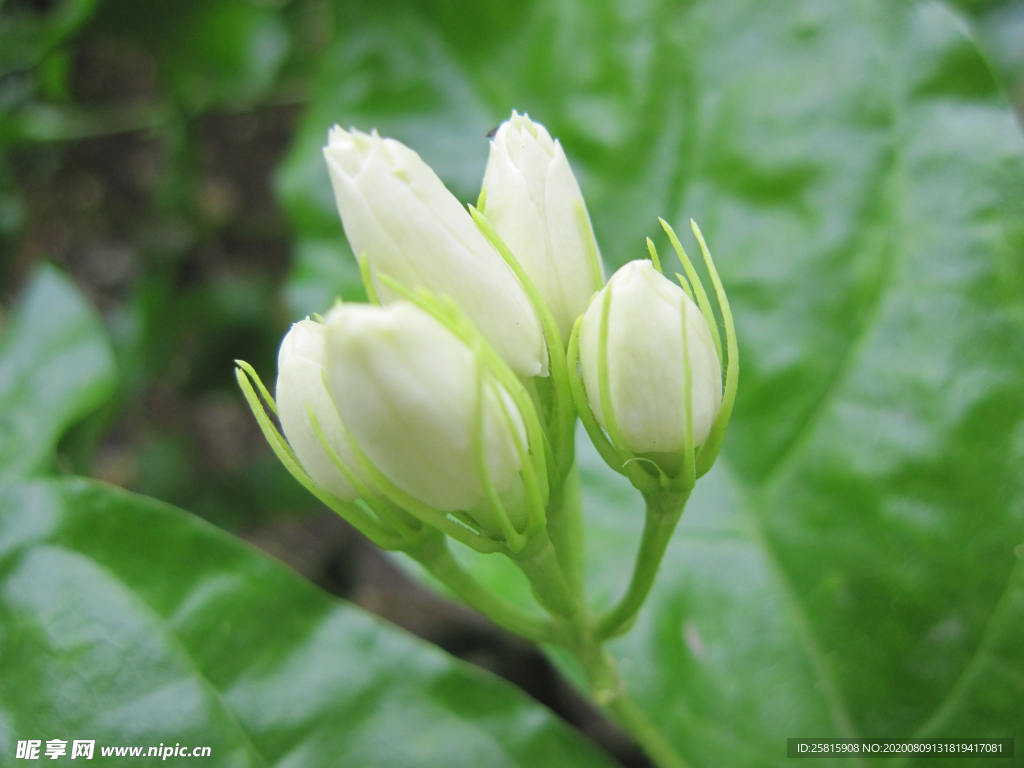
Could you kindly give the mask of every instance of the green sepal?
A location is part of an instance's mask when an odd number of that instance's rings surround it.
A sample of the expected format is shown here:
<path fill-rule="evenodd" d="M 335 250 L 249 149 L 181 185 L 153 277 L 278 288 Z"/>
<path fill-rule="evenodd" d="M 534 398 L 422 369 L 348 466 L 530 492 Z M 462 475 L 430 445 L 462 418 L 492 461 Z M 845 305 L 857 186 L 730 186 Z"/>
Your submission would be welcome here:
<path fill-rule="evenodd" d="M 559 478 L 564 478 L 571 469 L 574 459 L 574 449 L 575 411 L 569 386 L 564 353 L 565 347 L 553 315 L 533 283 L 514 255 L 484 215 L 471 204 L 468 208 L 479 229 L 497 250 L 520 282 L 540 321 L 548 353 L 550 375 L 555 385 L 556 405 L 553 421 L 556 428 L 550 435 L 557 463 L 556 467 Z"/>
<path fill-rule="evenodd" d="M 668 484 L 669 480 L 654 462 L 644 457 L 637 456 L 626 447 L 624 453 L 620 452 L 609 438 L 609 434 L 599 424 L 590 405 L 589 399 L 579 371 L 579 337 L 583 319 L 582 315 L 575 323 L 571 334 L 567 360 L 570 386 L 580 418 L 593 444 L 607 465 L 616 472 L 626 477 L 636 487 L 644 492 L 651 492 Z M 648 463 L 654 467 L 659 474 L 658 479 L 638 466 L 642 463 Z"/>
<path fill-rule="evenodd" d="M 619 426 L 610 392 L 610 374 L 608 364 L 608 345 L 609 323 L 612 293 L 607 290 L 603 296 L 601 309 L 597 355 L 598 395 L 605 424 L 605 430 L 616 453 L 622 462 L 624 473 L 634 486 L 643 492 L 652 492 L 656 487 L 667 487 L 669 479 L 656 463 L 643 457 L 638 456 L 629 448 Z M 656 470 L 657 477 L 641 468 L 640 463 L 648 463 Z"/>
<path fill-rule="evenodd" d="M 650 237 L 646 237 L 646 242 L 648 250 L 653 266 L 660 274 L 664 274 L 660 261 L 660 259 L 653 241 Z M 683 289 L 689 292 L 688 287 Z"/>
<path fill-rule="evenodd" d="M 659 221 L 666 232 L 692 286 L 696 302 L 712 334 L 718 357 L 721 365 L 723 355 L 720 334 L 715 316 L 705 290 L 693 265 L 673 229 L 665 219 L 659 217 Z"/>
<path fill-rule="evenodd" d="M 380 305 L 381 303 L 373 283 L 368 261 L 367 254 L 363 253 L 357 258 L 357 262 L 364 287 L 369 303 L 375 305 Z"/>
<path fill-rule="evenodd" d="M 530 453 L 529 467 L 524 463 L 524 470 L 535 474 L 537 491 L 542 498 L 541 511 L 546 504 L 549 495 L 548 458 L 551 454 L 543 449 L 546 444 L 546 432 L 542 429 L 534 401 L 523 383 L 486 341 L 457 304 L 450 299 L 440 299 L 424 289 L 412 292 L 386 275 L 379 275 L 381 281 L 404 298 L 425 311 L 441 323 L 483 360 L 489 372 L 511 396 L 524 421 Z M 542 516 L 536 520 L 532 518 L 527 533 L 535 532 L 544 526 L 545 522 Z"/>
<path fill-rule="evenodd" d="M 457 515 L 434 509 L 397 488 L 378 471 L 353 441 L 353 448 L 361 467 L 366 464 L 376 485 L 378 476 L 384 483 L 379 486 L 384 494 L 422 520 L 442 530 L 468 546 L 482 552 L 506 551 L 515 552 L 522 550 L 530 537 L 535 535 L 546 526 L 545 509 L 548 497 L 547 462 L 544 435 L 532 399 L 523 384 L 486 341 L 460 308 L 450 299 L 440 299 L 424 289 L 413 292 L 387 275 L 379 274 L 378 279 L 386 286 L 436 319 L 471 349 L 477 361 L 478 378 L 486 371 L 508 392 L 520 413 L 527 433 L 527 447 L 522 445 L 509 413 L 505 414 L 521 461 L 520 475 L 527 493 L 527 526 L 523 532 L 515 529 L 489 476 L 481 442 L 477 450 L 480 477 L 485 489 L 486 500 L 499 523 L 505 541 L 497 541 L 490 536 L 463 510 L 463 514 Z M 482 442 L 482 417 L 478 414 L 478 425 L 474 431 Z M 478 409 L 482 408 L 482 379 L 478 383 Z"/>
<path fill-rule="evenodd" d="M 691 218 L 691 228 L 697 240 L 714 287 L 725 327 L 727 350 L 726 373 L 722 402 L 708 437 L 705 441 L 697 458 L 696 477 L 701 477 L 710 469 L 716 459 L 721 447 L 733 408 L 738 384 L 739 366 L 738 345 L 734 320 L 726 293 L 703 236 L 696 222 Z"/>
<path fill-rule="evenodd" d="M 426 524 L 439 530 L 478 552 L 489 553 L 506 550 L 504 543 L 491 538 L 478 528 L 471 526 L 466 522 L 428 505 L 401 489 L 382 473 L 365 454 L 350 433 L 349 442 L 355 456 L 360 471 L 367 476 L 371 484 L 388 499 Z"/>
<path fill-rule="evenodd" d="M 406 513 L 404 515 L 389 508 L 352 469 L 344 463 L 330 444 L 311 405 L 307 405 L 307 414 L 311 425 L 322 447 L 332 462 L 359 494 L 361 499 L 377 517 L 391 527 L 408 543 L 413 544 L 421 537 L 424 527 L 418 519 Z"/>
<path fill-rule="evenodd" d="M 587 248 L 588 265 L 596 292 L 603 287 L 604 281 L 602 268 L 596 240 L 590 220 L 582 201 L 576 199 L 574 203 L 574 208 L 578 222 L 581 228 L 581 232 Z"/>
<path fill-rule="evenodd" d="M 675 275 L 679 284 L 688 297 L 693 301 L 694 297 L 692 291 L 689 284 L 685 278 L 679 273 L 675 271 Z"/>
<path fill-rule="evenodd" d="M 255 381 L 264 401 L 271 411 L 276 417 L 277 413 L 276 402 L 262 382 L 260 378 L 253 367 L 245 361 L 236 359 L 235 364 L 245 372 L 251 379 Z"/>
<path fill-rule="evenodd" d="M 236 370 L 236 378 L 247 402 L 272 450 L 292 476 L 318 499 L 383 549 L 403 549 L 406 543 L 400 535 L 387 530 L 356 504 L 338 498 L 315 483 L 302 468 L 290 446 L 271 421 L 249 379 L 250 375 L 266 399 L 267 406 L 276 414 L 276 405 L 252 367 L 238 360 L 239 364 Z"/>
<path fill-rule="evenodd" d="M 684 372 L 683 393 L 686 424 L 686 434 L 683 452 L 683 466 L 679 474 L 671 483 L 672 490 L 689 492 L 694 486 L 696 481 L 695 468 L 695 456 L 696 450 L 693 439 L 693 412 L 692 403 L 693 381 L 692 368 L 689 353 L 688 317 L 686 301 L 682 300 L 680 308 L 681 312 L 682 347 Z"/>
<path fill-rule="evenodd" d="M 484 373 L 484 363 L 480 349 L 481 339 L 477 339 L 472 350 L 476 362 L 474 424 L 473 434 L 474 446 L 478 475 L 484 488 L 486 499 L 497 520 L 504 540 L 510 551 L 520 552 L 526 544 L 528 538 L 521 532 L 516 530 L 495 486 L 491 477 L 486 458 L 484 409 L 486 396 Z M 530 461 L 519 453 L 517 430 L 509 415 L 504 414 L 504 403 L 499 395 L 498 400 L 502 409 L 521 460 L 521 467 Z"/>
<path fill-rule="evenodd" d="M 589 402 L 579 371 L 579 334 L 584 319 L 582 315 L 576 320 L 571 334 L 567 356 L 567 367 L 571 392 L 580 418 L 593 444 L 607 465 L 620 474 L 626 475 L 622 460 L 597 421 Z"/>

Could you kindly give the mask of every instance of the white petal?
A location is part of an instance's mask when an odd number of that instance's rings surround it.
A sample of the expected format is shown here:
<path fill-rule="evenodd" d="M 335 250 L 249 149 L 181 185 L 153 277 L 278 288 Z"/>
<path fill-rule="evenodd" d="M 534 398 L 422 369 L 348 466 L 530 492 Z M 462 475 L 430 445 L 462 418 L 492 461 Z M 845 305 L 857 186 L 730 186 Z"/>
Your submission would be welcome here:
<path fill-rule="evenodd" d="M 452 297 L 501 356 L 520 376 L 547 375 L 547 353 L 538 319 L 521 285 L 495 248 L 482 235 L 466 210 L 415 152 L 395 140 L 335 129 L 324 151 L 344 229 L 355 254 L 367 258 L 378 295 L 385 302 L 397 300 L 398 294 L 383 284 L 378 276 L 386 275 L 408 289 L 424 288 L 438 295 Z"/>
<path fill-rule="evenodd" d="M 344 426 L 323 382 L 324 338 L 323 327 L 308 319 L 293 325 L 284 338 L 279 353 L 275 398 L 282 430 L 303 468 L 313 481 L 343 500 L 354 500 L 359 494 L 339 470 L 322 446 L 312 426 L 307 409 L 311 406 L 330 446 L 347 467 L 355 470 L 355 464 Z"/>
<path fill-rule="evenodd" d="M 682 321 L 684 306 L 692 383 L 693 445 L 699 445 L 706 439 L 722 400 L 721 371 L 710 330 L 695 303 L 676 285 L 656 271 L 650 261 L 631 261 L 620 269 L 594 299 L 584 317 L 580 339 L 580 358 L 585 387 L 592 410 L 602 427 L 606 424 L 600 401 L 597 362 L 601 314 L 605 292 L 611 292 L 608 325 L 608 366 L 610 398 L 623 438 L 634 453 L 680 453 L 686 445 L 685 382 Z"/>
<path fill-rule="evenodd" d="M 399 302 L 383 308 L 352 304 L 333 309 L 327 319 L 327 382 L 338 403 L 343 419 L 369 460 L 399 488 L 435 508 L 447 511 L 468 510 L 484 501 L 484 488 L 477 463 L 476 424 L 477 362 L 471 350 L 430 315 L 408 303 Z M 484 422 L 484 446 L 486 463 L 495 486 L 500 490 L 509 487 L 521 466 L 509 426 L 499 403 L 509 396 L 492 384 L 485 389 Z M 521 416 L 510 408 L 517 431 L 525 439 Z"/>
<path fill-rule="evenodd" d="M 581 224 L 576 206 L 585 207 L 578 184 L 559 143 L 552 140 L 544 126 L 514 112 L 512 117 L 500 126 L 493 140 L 484 182 L 486 194 L 486 215 L 527 273 L 554 316 L 564 343 L 568 341 L 574 321 L 584 311 L 591 296 L 597 288 L 589 256 L 589 241 L 593 236 L 588 217 L 585 229 Z"/>

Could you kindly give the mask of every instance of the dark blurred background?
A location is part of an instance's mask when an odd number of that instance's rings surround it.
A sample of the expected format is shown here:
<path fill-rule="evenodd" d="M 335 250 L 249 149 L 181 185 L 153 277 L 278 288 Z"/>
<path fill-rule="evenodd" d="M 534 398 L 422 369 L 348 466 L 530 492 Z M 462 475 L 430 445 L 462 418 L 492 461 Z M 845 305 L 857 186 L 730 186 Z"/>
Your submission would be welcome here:
<path fill-rule="evenodd" d="M 0 0 L 0 328 L 37 264 L 48 260 L 67 272 L 101 312 L 115 345 L 119 371 L 119 395 L 74 430 L 60 449 L 61 469 L 97 478 L 170 502 L 250 540 L 333 593 L 348 598 L 466 658 L 510 678 L 609 747 L 627 764 L 642 765 L 637 753 L 563 684 L 537 651 L 415 585 L 297 485 L 271 454 L 237 389 L 231 360 L 244 357 L 268 378 L 274 373 L 277 343 L 302 306 L 308 263 L 294 264 L 292 224 L 276 194 L 279 165 L 322 78 L 322 62 L 339 40 L 372 16 L 379 25 L 380 3 L 302 0 Z M 961 0 L 960 4 L 1020 116 L 1024 114 L 1024 1 Z M 398 4 L 443 34 L 473 37 L 475 13 L 463 14 L 458 3 L 426 0 Z M 351 265 L 334 264 L 335 289 L 359 293 Z M 490 23 L 514 23 L 522 9 L 494 4 Z"/>

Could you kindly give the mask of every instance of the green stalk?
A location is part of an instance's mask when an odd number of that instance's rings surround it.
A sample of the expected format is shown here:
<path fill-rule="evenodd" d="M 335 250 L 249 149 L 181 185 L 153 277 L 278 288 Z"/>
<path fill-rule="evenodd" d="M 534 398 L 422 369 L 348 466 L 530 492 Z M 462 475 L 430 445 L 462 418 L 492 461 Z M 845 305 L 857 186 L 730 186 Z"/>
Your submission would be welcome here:
<path fill-rule="evenodd" d="M 576 627 L 586 621 L 586 611 L 581 597 L 572 588 L 569 580 L 564 573 L 555 548 L 545 528 L 535 535 L 521 552 L 508 554 L 528 579 L 538 601 L 546 610 Z"/>
<path fill-rule="evenodd" d="M 584 601 L 583 572 L 584 528 L 581 508 L 581 490 L 578 470 L 574 462 L 572 467 L 549 504 L 547 515 L 547 524 L 548 534 L 555 549 L 560 567 L 571 591 L 582 605 Z"/>
<path fill-rule="evenodd" d="M 487 589 L 460 565 L 448 549 L 446 538 L 442 535 L 430 537 L 422 543 L 404 550 L 432 575 L 470 606 L 498 625 L 535 643 L 549 642 L 553 635 L 553 628 L 549 622 L 533 615 Z"/>
<path fill-rule="evenodd" d="M 595 630 L 596 636 L 600 641 L 620 634 L 628 629 L 646 598 L 654 581 L 669 542 L 689 497 L 689 491 L 681 494 L 665 491 L 658 491 L 644 495 L 647 506 L 644 530 L 634 567 L 632 578 L 626 593 L 615 606 L 598 620 Z"/>
<path fill-rule="evenodd" d="M 662 734 L 630 697 L 611 657 L 607 654 L 593 635 L 589 635 L 587 644 L 571 649 L 585 671 L 595 700 L 609 711 L 619 723 L 635 740 L 658 768 L 689 768 L 688 764 L 675 750 Z"/>
<path fill-rule="evenodd" d="M 599 626 L 592 623 L 586 606 L 582 581 L 582 557 L 581 518 L 578 491 L 578 473 L 573 469 L 548 515 L 548 527 L 533 539 L 521 553 L 510 555 L 530 581 L 537 599 L 555 618 L 548 641 L 563 645 L 573 654 L 585 672 L 594 700 L 606 708 L 633 737 L 658 768 L 689 768 L 665 738 L 629 697 L 612 659 L 602 646 L 602 641 L 612 633 L 602 635 Z M 630 588 L 623 600 L 610 616 L 615 630 L 630 621 L 646 597 L 670 537 L 688 496 L 664 491 L 648 496 L 648 521 Z"/>
<path fill-rule="evenodd" d="M 657 728 L 624 691 L 606 705 L 624 729 L 631 734 L 651 760 L 660 768 L 689 768 L 689 764 L 680 756 Z"/>

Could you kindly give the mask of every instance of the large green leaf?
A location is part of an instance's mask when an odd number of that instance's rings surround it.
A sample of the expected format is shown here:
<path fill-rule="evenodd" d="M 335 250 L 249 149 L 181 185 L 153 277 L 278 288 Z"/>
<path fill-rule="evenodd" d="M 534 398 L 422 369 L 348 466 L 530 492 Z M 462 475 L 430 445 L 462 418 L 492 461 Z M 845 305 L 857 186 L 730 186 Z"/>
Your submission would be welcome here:
<path fill-rule="evenodd" d="M 743 364 L 737 409 L 720 463 L 697 487 L 649 604 L 632 633 L 611 646 L 637 699 L 695 766 L 783 764 L 786 736 L 1024 735 L 1024 345 L 1024 142 L 991 74 L 959 20 L 941 4 L 863 0 L 762 3 L 751 0 L 627 3 L 562 0 L 533 6 L 511 25 L 464 8 L 453 18 L 444 3 L 358 15 L 322 74 L 324 81 L 280 180 L 301 238 L 342 237 L 317 149 L 332 122 L 378 128 L 414 146 L 464 198 L 471 199 L 487 153 L 483 133 L 516 107 L 545 122 L 562 140 L 584 188 L 605 258 L 612 267 L 644 254 L 643 235 L 655 233 L 659 213 L 683 230 L 690 215 L 699 221 L 716 256 L 736 314 Z M 638 497 L 583 449 L 589 589 L 605 605 L 624 587 L 643 518 Z M 525 599 L 529 591 L 495 557 L 465 556 L 480 576 L 510 596 Z"/>
<path fill-rule="evenodd" d="M 114 381 L 114 361 L 112 351 L 99 317 L 68 279 L 51 267 L 43 265 L 32 278 L 0 344 L 0 478 L 18 476 L 37 470 L 48 460 L 65 429 L 101 404 L 111 393 Z"/>
<path fill-rule="evenodd" d="M 155 501 L 87 480 L 71 478 L 0 486 L 0 754 L 11 756 L 17 739 L 95 739 L 97 759 L 104 746 L 200 745 L 212 747 L 212 766 L 424 766 L 552 766 L 611 766 L 610 762 L 558 719 L 503 682 L 318 591 L 283 566 L 194 517 Z M 103 765 L 134 763 L 128 758 L 102 760 Z"/>

